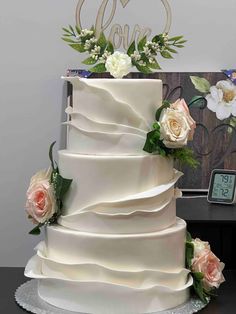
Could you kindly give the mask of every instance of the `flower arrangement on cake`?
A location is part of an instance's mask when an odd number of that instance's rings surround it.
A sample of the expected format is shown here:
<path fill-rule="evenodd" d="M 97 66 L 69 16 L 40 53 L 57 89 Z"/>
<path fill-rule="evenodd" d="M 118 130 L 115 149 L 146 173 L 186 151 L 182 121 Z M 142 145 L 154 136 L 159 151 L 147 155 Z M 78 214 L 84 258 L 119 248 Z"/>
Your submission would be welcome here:
<path fill-rule="evenodd" d="M 136 67 L 137 70 L 143 73 L 149 74 L 154 70 L 159 70 L 161 68 L 157 60 L 158 55 L 164 58 L 171 59 L 174 57 L 171 55 L 177 53 L 176 48 L 183 48 L 186 41 L 182 36 L 169 37 L 168 33 L 164 33 L 156 35 L 149 41 L 146 36 L 136 43 L 135 39 L 130 45 L 126 53 L 118 51 L 115 51 L 112 42 L 107 39 L 102 31 L 98 39 L 97 37 L 96 39 L 94 26 L 90 30 L 86 29 L 80 29 L 77 25 L 73 28 L 70 24 L 68 28 L 63 28 L 64 33 L 62 39 L 68 43 L 70 47 L 81 53 L 88 53 L 90 56 L 81 63 L 94 67 L 89 68 L 90 72 L 102 73 L 107 71 L 110 72 L 113 77 L 117 78 L 121 78 L 129 73 L 132 66 Z"/>

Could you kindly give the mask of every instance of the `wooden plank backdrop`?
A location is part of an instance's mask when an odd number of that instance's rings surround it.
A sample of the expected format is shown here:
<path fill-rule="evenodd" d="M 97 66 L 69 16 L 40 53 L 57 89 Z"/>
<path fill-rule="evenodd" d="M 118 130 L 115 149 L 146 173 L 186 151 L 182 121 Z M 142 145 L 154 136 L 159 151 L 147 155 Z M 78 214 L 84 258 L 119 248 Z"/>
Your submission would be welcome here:
<path fill-rule="evenodd" d="M 196 190 L 208 188 L 211 171 L 216 168 L 221 169 L 236 169 L 236 130 L 232 128 L 230 129 L 227 123 L 229 121 L 221 121 L 217 119 L 215 114 L 207 108 L 202 109 L 198 108 L 190 108 L 191 114 L 197 123 L 197 128 L 195 133 L 193 142 L 189 142 L 189 146 L 194 150 L 196 156 L 200 163 L 198 168 L 193 170 L 186 166 L 182 167 L 178 164 L 174 165 L 179 169 L 183 171 L 185 175 L 180 180 L 178 186 L 183 189 L 192 189 Z M 202 95 L 194 87 L 190 79 L 191 74 L 192 75 L 203 77 L 209 80 L 211 85 L 215 85 L 219 80 L 225 80 L 226 76 L 220 72 L 191 72 L 180 72 L 168 73 L 162 72 L 145 75 L 137 72 L 128 74 L 128 78 L 150 78 L 161 79 L 163 82 L 163 98 L 174 101 L 181 97 L 185 98 L 186 102 L 189 102 L 195 95 Z M 111 76 L 107 73 L 101 74 L 92 74 L 91 78 L 110 78 Z M 67 93 L 71 94 L 71 88 L 69 88 Z"/>

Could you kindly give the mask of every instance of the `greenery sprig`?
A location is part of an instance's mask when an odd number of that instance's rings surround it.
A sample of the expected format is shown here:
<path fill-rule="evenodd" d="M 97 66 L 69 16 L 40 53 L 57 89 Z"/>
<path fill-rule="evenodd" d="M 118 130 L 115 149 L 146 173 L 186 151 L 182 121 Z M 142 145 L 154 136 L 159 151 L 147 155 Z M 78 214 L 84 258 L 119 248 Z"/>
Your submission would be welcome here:
<path fill-rule="evenodd" d="M 65 195 L 69 189 L 71 184 L 73 180 L 64 178 L 60 175 L 59 169 L 54 160 L 53 155 L 53 148 L 56 142 L 54 142 L 50 145 L 49 152 L 49 157 L 51 164 L 52 171 L 51 173 L 50 184 L 53 186 L 56 203 L 57 209 L 53 216 L 50 219 L 43 223 L 40 223 L 34 228 L 29 232 L 29 234 L 34 235 L 39 235 L 41 231 L 40 232 L 40 228 L 44 226 L 44 225 L 56 223 L 58 218 L 62 214 L 63 204 L 63 199 Z"/>
<path fill-rule="evenodd" d="M 177 36 L 170 38 L 166 32 L 162 34 L 156 35 L 149 41 L 146 36 L 138 42 L 134 40 L 129 47 L 126 54 L 129 55 L 132 61 L 132 65 L 136 67 L 138 71 L 148 74 L 155 70 L 161 69 L 161 68 L 157 60 L 158 55 L 167 59 L 172 59 L 174 54 L 178 53 L 177 52 L 176 48 L 183 48 L 186 41 L 182 36 Z M 101 73 L 106 71 L 105 63 L 108 57 L 114 53 L 114 46 L 106 37 L 102 31 L 98 39 L 95 35 L 95 29 L 93 26 L 90 30 L 84 29 L 80 29 L 77 25 L 73 28 L 70 24 L 68 28 L 63 27 L 64 34 L 62 35 L 62 39 L 69 44 L 70 47 L 81 53 L 87 52 L 90 56 L 81 63 L 89 66 L 94 65 L 88 70 L 91 72 Z"/>

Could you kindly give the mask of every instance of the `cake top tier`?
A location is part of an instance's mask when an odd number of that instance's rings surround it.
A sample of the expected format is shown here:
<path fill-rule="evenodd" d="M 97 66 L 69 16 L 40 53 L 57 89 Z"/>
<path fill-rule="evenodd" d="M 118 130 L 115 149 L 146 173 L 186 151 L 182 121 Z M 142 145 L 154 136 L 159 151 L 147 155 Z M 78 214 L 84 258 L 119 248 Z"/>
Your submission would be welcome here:
<path fill-rule="evenodd" d="M 162 100 L 162 84 L 161 80 L 149 79 L 84 79 L 77 77 L 65 77 L 64 79 L 73 84 L 73 106 L 66 109 L 71 118 L 69 123 L 68 138 L 68 144 L 67 148 L 72 151 L 85 154 L 109 154 L 128 155 L 143 154 L 142 149 L 146 139 L 146 134 L 151 129 L 157 108 L 161 106 Z"/>

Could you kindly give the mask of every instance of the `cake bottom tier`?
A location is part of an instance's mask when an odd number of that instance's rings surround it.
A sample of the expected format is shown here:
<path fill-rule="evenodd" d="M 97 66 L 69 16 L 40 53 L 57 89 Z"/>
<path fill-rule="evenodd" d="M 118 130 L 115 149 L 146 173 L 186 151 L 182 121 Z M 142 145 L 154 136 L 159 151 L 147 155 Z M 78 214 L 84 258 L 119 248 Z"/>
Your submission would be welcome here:
<path fill-rule="evenodd" d="M 59 308 L 81 313 L 106 314 L 133 314 L 157 312 L 175 307 L 187 301 L 189 294 L 189 288 L 192 284 L 192 279 L 185 267 L 185 243 L 186 223 L 177 217 L 176 224 L 164 230 L 156 232 L 139 234 L 98 234 L 81 232 L 58 226 L 47 226 L 46 231 L 46 242 L 40 244 L 37 248 L 37 254 L 28 262 L 25 272 L 26 277 L 38 279 L 38 288 L 39 296 L 45 301 Z"/>

